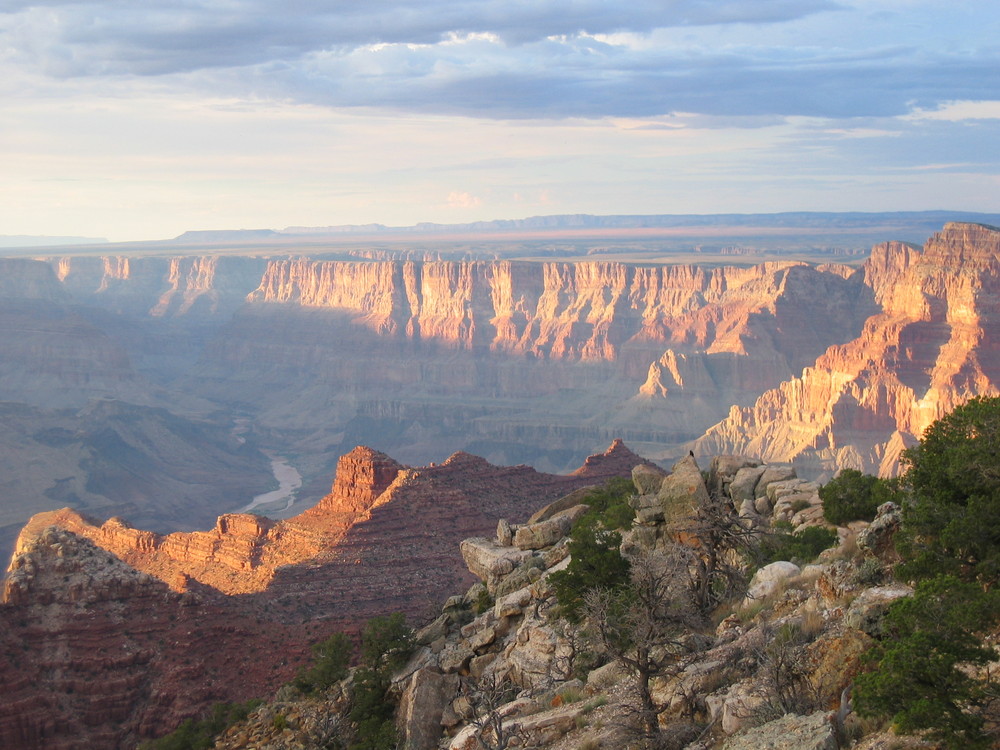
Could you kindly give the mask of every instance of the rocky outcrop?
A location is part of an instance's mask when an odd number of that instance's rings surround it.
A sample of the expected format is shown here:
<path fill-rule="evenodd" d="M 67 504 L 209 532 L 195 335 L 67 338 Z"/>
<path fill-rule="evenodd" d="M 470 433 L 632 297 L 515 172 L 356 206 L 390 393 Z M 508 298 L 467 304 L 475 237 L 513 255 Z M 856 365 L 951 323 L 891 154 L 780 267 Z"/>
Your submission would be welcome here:
<path fill-rule="evenodd" d="M 996 308 L 1000 284 L 1000 229 L 979 225 L 951 223 L 927 242 L 922 253 L 897 243 L 876 248 L 863 270 L 884 310 L 868 319 L 858 339 L 830 348 L 798 376 L 765 393 L 751 406 L 734 406 L 726 419 L 713 427 L 693 445 L 697 453 L 741 452 L 770 461 L 791 461 L 813 473 L 831 472 L 843 466 L 886 475 L 897 473 L 899 452 L 917 441 L 929 425 L 972 396 L 1000 394 L 1000 360 L 993 353 L 1000 350 L 1000 309 Z"/>
<path fill-rule="evenodd" d="M 615 460 L 591 461 L 589 470 L 578 476 L 546 475 L 525 466 L 499 467 L 473 455 L 457 453 L 441 464 L 413 469 L 363 446 L 346 455 L 329 494 L 313 510 L 286 521 L 273 521 L 249 514 L 223 514 L 212 530 L 162 535 L 135 529 L 118 517 L 98 524 L 69 509 L 36 515 L 20 534 L 0 610 L 0 654 L 12 657 L 0 676 L 0 737 L 4 748 L 76 748 L 82 736 L 90 747 L 132 746 L 139 738 L 154 736 L 215 702 L 263 695 L 291 677 L 308 655 L 308 644 L 333 629 L 354 632 L 372 616 L 400 610 L 416 621 L 452 590 L 467 588 L 472 579 L 454 540 L 494 532 L 501 517 L 525 520 L 538 505 L 614 475 L 623 464 L 642 461 L 620 442 L 607 452 Z M 570 508 L 539 522 L 567 531 L 574 511 Z M 82 689 L 89 679 L 100 679 L 101 690 Z M 36 665 L 22 677 L 17 670 L 25 664 Z M 423 706 L 427 696 L 414 694 L 415 705 Z"/>
<path fill-rule="evenodd" d="M 135 529 L 118 517 L 97 525 L 70 508 L 36 515 L 25 527 L 17 542 L 17 551 L 28 546 L 40 530 L 54 524 L 85 537 L 136 567 L 181 590 L 191 580 L 231 595 L 266 591 L 268 596 L 288 597 L 269 590 L 279 569 L 308 561 L 346 567 L 340 584 L 347 593 L 359 578 L 366 581 L 369 595 L 375 590 L 396 588 L 391 572 L 399 561 L 419 567 L 424 559 L 429 567 L 421 572 L 419 590 L 437 569 L 443 578 L 435 586 L 440 589 L 462 569 L 460 556 L 452 554 L 451 573 L 440 569 L 449 565 L 435 555 L 446 554 L 440 540 L 478 530 L 494 530 L 500 514 L 528 513 L 540 499 L 562 495 L 569 490 L 629 473 L 631 466 L 644 461 L 618 440 L 603 454 L 590 458 L 576 474 L 568 476 L 545 475 L 525 466 L 497 467 L 478 457 L 458 452 L 442 464 L 415 469 L 403 466 L 386 455 L 361 445 L 342 457 L 330 492 L 314 507 L 284 522 L 249 514 L 220 515 L 212 531 L 179 532 L 163 535 Z M 550 534 L 567 531 L 573 515 L 568 511 L 546 522 Z M 536 527 L 535 539 L 546 532 Z"/>
<path fill-rule="evenodd" d="M 358 514 L 369 510 L 383 493 L 391 486 L 401 472 L 406 468 L 385 454 L 364 446 L 359 446 L 339 459 L 334 483 L 329 494 L 323 498 L 313 511 L 312 515 L 324 515 L 334 513 L 347 513 Z"/>
<path fill-rule="evenodd" d="M 395 675 L 392 693 L 400 699 L 395 718 L 402 746 L 414 750 L 475 750 L 499 723 L 512 745 L 544 748 L 627 747 L 636 737 L 630 727 L 637 703 L 630 667 L 601 653 L 580 626 L 561 619 L 550 577 L 570 564 L 565 536 L 540 549 L 522 550 L 511 543 L 520 523 L 500 522 L 496 539 L 466 539 L 461 546 L 471 571 L 481 579 L 464 593 L 448 597 L 436 618 L 415 633 L 417 647 L 408 664 Z M 754 581 L 760 587 L 752 610 L 737 604 L 714 631 L 703 627 L 670 640 L 677 657 L 670 670 L 650 682 L 665 745 L 738 750 L 763 747 L 831 749 L 839 747 L 850 721 L 856 734 L 864 733 L 852 717 L 848 690 L 889 602 L 911 593 L 901 585 L 867 588 L 859 579 L 866 566 L 845 545 L 804 568 L 782 560 L 760 570 Z M 304 744 L 325 707 L 331 727 L 342 719 L 350 676 L 323 698 L 303 698 L 290 688 L 218 739 L 217 749 L 240 750 L 261 746 L 288 749 Z M 726 455 L 711 463 L 710 484 L 750 499 L 795 480 L 786 467 L 752 466 L 754 460 Z M 637 516 L 639 526 L 654 529 L 649 538 L 633 537 L 634 555 L 672 532 L 665 520 L 644 521 Z M 533 523 L 543 523 L 565 512 L 587 494 L 578 492 L 536 512 Z M 643 496 L 658 492 L 650 472 L 640 470 L 634 487 Z M 688 508 L 705 501 L 704 485 L 688 484 Z M 736 481 L 736 475 L 753 468 L 760 488 Z M 294 718 L 280 734 L 273 729 L 276 712 Z M 677 466 L 682 478 L 698 464 L 690 457 Z M 688 480 L 671 482 L 678 495 Z"/>
<path fill-rule="evenodd" d="M 773 750 L 837 750 L 841 747 L 836 731 L 827 712 L 821 711 L 805 717 L 791 714 L 754 728 L 743 734 L 729 740 L 722 746 L 722 750 L 759 750 L 764 747 Z"/>
<path fill-rule="evenodd" d="M 0 618 L 0 744 L 7 748 L 57 750 L 88 747 L 134 747 L 142 737 L 160 734 L 216 700 L 244 700 L 269 689 L 276 671 L 287 679 L 304 655 L 294 644 L 304 633 L 293 635 L 282 665 L 267 656 L 279 636 L 278 628 L 234 611 L 197 591 L 177 594 L 156 578 L 139 571 L 84 538 L 60 528 L 48 527 L 37 533 L 14 557 L 5 583 Z M 241 679 L 231 679 L 233 669 Z"/>

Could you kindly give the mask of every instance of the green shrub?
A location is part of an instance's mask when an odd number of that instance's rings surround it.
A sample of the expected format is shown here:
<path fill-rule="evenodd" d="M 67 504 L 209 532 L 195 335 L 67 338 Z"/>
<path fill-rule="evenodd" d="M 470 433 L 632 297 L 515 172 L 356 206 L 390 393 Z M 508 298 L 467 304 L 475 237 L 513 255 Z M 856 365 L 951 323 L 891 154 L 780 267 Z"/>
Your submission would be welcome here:
<path fill-rule="evenodd" d="M 870 521 L 874 519 L 878 507 L 885 502 L 898 499 L 898 482 L 894 480 L 880 479 L 853 469 L 843 469 L 837 476 L 819 489 L 819 495 L 823 503 L 824 516 L 829 523 L 836 525 L 842 525 L 855 520 Z"/>
<path fill-rule="evenodd" d="M 585 496 L 582 502 L 590 507 L 589 511 L 581 517 L 580 522 L 591 523 L 597 523 L 607 529 L 624 529 L 630 527 L 634 518 L 634 512 L 628 501 L 635 491 L 634 485 L 630 478 L 618 477 L 609 480 L 603 485 L 592 490 Z"/>
<path fill-rule="evenodd" d="M 870 671 L 856 678 L 855 703 L 860 715 L 891 717 L 899 732 L 925 731 L 951 749 L 994 747 L 985 730 L 987 723 L 995 726 L 996 687 L 981 669 L 997 659 L 996 649 L 984 644 L 982 634 L 995 630 L 1000 616 L 1000 502 L 1000 398 L 976 398 L 930 426 L 919 444 L 903 452 L 902 461 L 907 470 L 899 483 L 904 493 L 902 528 L 896 537 L 897 549 L 903 559 L 896 572 L 912 579 L 922 579 L 913 597 L 894 602 L 885 618 L 886 637 L 865 656 Z"/>
<path fill-rule="evenodd" d="M 395 703 L 390 690 L 392 674 L 405 664 L 413 648 L 413 635 L 401 612 L 394 615 L 372 618 L 363 629 L 361 655 L 364 666 L 356 671 L 351 699 L 350 719 L 355 724 L 355 738 L 349 750 L 394 750 L 398 743 L 398 735 L 394 721 Z"/>
<path fill-rule="evenodd" d="M 594 588 L 618 589 L 628 581 L 629 563 L 620 553 L 621 536 L 618 532 L 605 529 L 592 519 L 583 519 L 575 525 L 568 544 L 571 560 L 566 569 L 553 573 L 549 577 L 564 615 L 571 621 L 579 621 L 581 608 L 586 592 Z"/>
<path fill-rule="evenodd" d="M 902 530 L 897 536 L 897 548 L 905 561 L 899 570 L 903 575 L 914 578 L 931 577 L 943 572 L 952 574 L 964 580 L 976 580 L 985 585 L 1000 583 L 1000 470 L 1000 398 L 978 398 L 970 401 L 931 425 L 918 445 L 904 451 L 902 459 L 907 468 L 902 483 L 910 496 L 904 504 Z"/>
<path fill-rule="evenodd" d="M 838 540 L 837 533 L 831 529 L 815 526 L 806 527 L 793 534 L 789 532 L 790 524 L 780 522 L 775 524 L 775 531 L 763 538 L 755 552 L 754 562 L 758 568 L 775 561 L 784 560 L 799 563 L 807 563 L 812 561 L 824 550 L 834 545 Z"/>
<path fill-rule="evenodd" d="M 313 644 L 312 649 L 316 659 L 310 668 L 301 670 L 293 682 L 296 687 L 306 693 L 325 690 L 348 675 L 348 668 L 353 651 L 353 645 L 350 639 L 346 634 L 337 632 L 323 642 Z"/>
<path fill-rule="evenodd" d="M 478 590 L 476 599 L 473 605 L 473 610 L 477 615 L 485 612 L 493 606 L 495 602 L 487 588 L 483 587 Z"/>
<path fill-rule="evenodd" d="M 994 626 L 1000 617 L 1000 596 L 995 590 L 985 591 L 976 584 L 959 581 L 956 577 L 942 575 L 919 583 L 913 597 L 898 600 L 890 608 L 885 618 L 886 638 L 864 657 L 869 670 L 855 679 L 855 706 L 861 716 L 889 716 L 898 730 L 904 734 L 928 729 L 929 736 L 944 743 L 951 750 L 984 748 L 993 746 L 984 731 L 983 709 L 992 691 L 987 683 L 976 678 L 967 665 L 985 666 L 998 657 L 995 649 L 983 645 L 977 634 Z"/>
<path fill-rule="evenodd" d="M 572 621 L 577 621 L 584 596 L 589 589 L 599 588 L 615 589 L 628 581 L 629 563 L 620 553 L 621 536 L 617 530 L 630 527 L 635 513 L 628 503 L 635 487 L 629 478 L 612 478 L 603 485 L 590 491 L 582 501 L 591 507 L 574 525 L 568 544 L 571 560 L 567 568 L 550 576 L 563 615 Z"/>

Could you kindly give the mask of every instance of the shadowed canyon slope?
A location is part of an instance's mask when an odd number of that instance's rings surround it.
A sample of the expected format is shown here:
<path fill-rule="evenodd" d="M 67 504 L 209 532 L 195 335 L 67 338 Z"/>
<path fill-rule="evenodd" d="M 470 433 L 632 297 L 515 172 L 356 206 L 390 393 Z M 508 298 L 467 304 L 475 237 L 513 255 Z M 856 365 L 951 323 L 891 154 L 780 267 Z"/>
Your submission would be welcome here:
<path fill-rule="evenodd" d="M 291 677 L 308 652 L 308 644 L 338 629 L 354 630 L 373 615 L 399 610 L 418 620 L 440 604 L 446 595 L 469 586 L 473 579 L 463 562 L 456 539 L 494 533 L 499 517 L 523 520 L 535 509 L 572 491 L 628 472 L 642 460 L 618 441 L 571 476 L 543 475 L 526 466 L 498 467 L 470 454 L 456 454 L 442 464 L 413 469 L 362 446 L 342 458 L 332 490 L 317 506 L 291 520 L 275 522 L 249 515 L 222 515 L 212 531 L 159 535 L 131 528 L 115 518 L 97 526 L 70 509 L 36 515 L 20 535 L 0 606 L 0 746 L 21 748 L 130 747 L 140 737 L 158 734 L 214 702 L 263 695 Z"/>
<path fill-rule="evenodd" d="M 704 454 L 731 451 L 750 453 L 771 461 L 792 461 L 816 471 L 851 466 L 874 473 L 895 474 L 899 451 L 915 443 L 929 425 L 971 397 L 997 395 L 1000 382 L 1000 229 L 978 225 L 951 223 L 927 242 L 922 252 L 911 247 L 892 243 L 877 247 L 863 269 L 866 278 L 883 310 L 867 320 L 859 338 L 831 347 L 799 376 L 765 393 L 750 407 L 733 406 L 730 415 L 694 444 Z"/>
<path fill-rule="evenodd" d="M 313 450 L 325 448 L 318 437 L 339 443 L 376 442 L 409 461 L 422 460 L 437 446 L 475 451 L 493 460 L 524 461 L 559 471 L 618 434 L 634 444 L 673 443 L 692 438 L 725 415 L 730 403 L 749 405 L 759 393 L 800 371 L 830 344 L 849 340 L 876 308 L 870 289 L 845 267 L 819 269 L 799 263 L 769 263 L 748 268 L 642 267 L 619 263 L 421 262 L 326 262 L 301 260 L 270 262 L 259 288 L 208 348 L 197 372 L 202 393 L 216 399 L 246 399 L 269 428 L 303 436 L 317 434 Z"/>
<path fill-rule="evenodd" d="M 12 530 L 34 511 L 70 505 L 86 513 L 120 514 L 165 532 L 172 521 L 186 528 L 241 506 L 268 487 L 267 461 L 256 445 L 289 459 L 304 479 L 293 513 L 321 496 L 338 457 L 357 443 L 373 444 L 414 465 L 463 449 L 498 463 L 530 463 L 540 470 L 567 471 L 619 434 L 647 454 L 695 437 L 725 416 L 730 404 L 750 405 L 763 391 L 797 374 L 827 347 L 856 337 L 867 315 L 877 310 L 872 290 L 846 266 L 817 267 L 789 260 L 745 267 L 651 266 L 613 262 L 319 260 L 218 255 L 174 257 L 148 255 L 1 260 L 0 321 L 6 358 L 0 363 L 0 398 L 37 411 L 22 411 L 6 471 L 8 500 L 0 524 Z M 96 418 L 142 409 L 145 435 Z M 178 485 L 192 452 L 206 457 L 196 482 Z M 92 467 L 122 466 L 117 496 Z M 167 439 L 161 421 L 170 418 L 173 433 L 187 433 L 189 445 Z M 117 410 L 87 406 L 95 398 L 122 402 Z M 156 480 L 149 463 L 177 469 Z M 191 519 L 177 506 L 180 499 L 199 509 Z M 15 445 L 26 434 L 32 455 Z M 214 477 L 207 458 L 220 457 Z"/>
<path fill-rule="evenodd" d="M 991 229 L 952 223 L 924 252 L 898 243 L 881 246 L 862 268 L 778 261 L 749 266 L 648 265 L 607 261 L 423 260 L 330 260 L 235 255 L 64 257 L 41 261 L 5 259 L 0 301 L 5 357 L 0 364 L 0 398 L 41 411 L 22 413 L 17 434 L 29 436 L 40 460 L 12 448 L 6 472 L 8 503 L 0 527 L 23 522 L 31 511 L 68 505 L 97 514 L 123 513 L 167 531 L 178 494 L 206 507 L 198 522 L 243 507 L 270 479 L 260 446 L 288 460 L 303 477 L 292 514 L 319 498 L 339 456 L 357 444 L 372 444 L 413 465 L 462 449 L 497 463 L 529 463 L 543 471 L 566 471 L 618 435 L 646 456 L 670 457 L 711 429 L 700 445 L 709 451 L 737 449 L 792 460 L 817 474 L 841 464 L 891 471 L 898 450 L 946 407 L 992 387 Z M 150 482 L 123 497 L 106 495 L 109 482 L 91 481 L 91 467 L 121 462 L 118 440 L 93 439 L 108 431 L 81 412 L 92 398 L 113 399 L 147 409 L 147 435 L 127 443 L 139 453 L 122 471 L 147 476 L 142 461 L 180 468 L 186 461 L 180 442 L 160 441 L 154 421 L 168 414 L 186 424 L 194 452 L 211 457 L 232 435 L 247 444 L 227 447 L 240 455 L 178 493 L 176 481 Z M 965 249 L 931 262 L 942 246 L 957 242 Z M 74 411 L 53 416 L 54 406 Z"/>

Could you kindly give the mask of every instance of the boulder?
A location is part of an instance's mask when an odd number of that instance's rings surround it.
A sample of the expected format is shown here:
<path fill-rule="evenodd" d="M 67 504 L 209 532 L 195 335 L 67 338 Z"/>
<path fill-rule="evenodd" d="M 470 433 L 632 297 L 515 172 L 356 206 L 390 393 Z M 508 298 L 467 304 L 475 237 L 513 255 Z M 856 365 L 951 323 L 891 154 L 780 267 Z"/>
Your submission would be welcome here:
<path fill-rule="evenodd" d="M 835 730 L 827 712 L 819 712 L 806 716 L 799 716 L 795 714 L 788 714 L 780 718 L 757 727 L 752 728 L 737 736 L 731 737 L 723 744 L 723 750 L 814 750 L 837 750 L 839 746 Z"/>
<path fill-rule="evenodd" d="M 494 613 L 497 618 L 516 616 L 521 614 L 531 601 L 532 598 L 530 586 L 526 586 L 502 597 L 498 598 L 494 606 Z"/>
<path fill-rule="evenodd" d="M 617 661 L 612 661 L 608 663 L 590 671 L 587 676 L 586 685 L 588 689 L 593 692 L 605 692 L 624 680 L 629 676 L 629 672 Z"/>
<path fill-rule="evenodd" d="M 513 640 L 504 651 L 504 656 L 509 666 L 511 679 L 523 688 L 537 688 L 552 682 L 569 678 L 571 670 L 570 666 L 574 652 L 572 644 L 541 621 L 525 622 Z"/>
<path fill-rule="evenodd" d="M 522 550 L 537 550 L 550 547 L 569 533 L 574 522 L 590 508 L 586 505 L 580 504 L 561 511 L 544 520 L 519 526 L 513 534 L 513 545 Z"/>
<path fill-rule="evenodd" d="M 658 467 L 650 464 L 639 464 L 632 469 L 632 479 L 637 491 L 641 495 L 654 495 L 658 492 L 667 473 Z"/>
<path fill-rule="evenodd" d="M 464 539 L 460 544 L 460 551 L 469 570 L 478 577 L 492 590 L 500 578 L 510 573 L 525 560 L 532 556 L 532 552 L 513 547 L 499 546 L 495 541 L 479 537 Z"/>
<path fill-rule="evenodd" d="M 706 707 L 711 718 L 718 721 L 722 730 L 725 734 L 732 734 L 750 722 L 752 715 L 763 702 L 763 698 L 754 688 L 750 680 L 745 680 L 731 686 L 725 694 L 715 694 L 706 697 Z"/>
<path fill-rule="evenodd" d="M 698 508 L 709 501 L 709 494 L 700 470 L 693 456 L 687 456 L 676 463 L 671 474 L 663 480 L 657 495 L 663 514 L 664 521 L 668 524 L 678 524 L 691 517 Z"/>
<path fill-rule="evenodd" d="M 758 466 L 740 468 L 736 473 L 729 485 L 729 495 L 737 505 L 746 500 L 754 501 L 755 497 L 755 490 L 759 480 L 766 470 L 767 466 Z"/>
<path fill-rule="evenodd" d="M 809 661 L 811 668 L 808 678 L 819 705 L 834 706 L 838 704 L 843 690 L 849 685 L 860 670 L 862 657 L 872 646 L 873 640 L 863 632 L 850 628 L 835 628 L 823 634 L 808 647 Z"/>
<path fill-rule="evenodd" d="M 502 517 L 498 522 L 496 539 L 498 546 L 511 546 L 514 532 L 509 522 Z"/>
<path fill-rule="evenodd" d="M 441 721 L 445 707 L 450 704 L 458 690 L 459 680 L 458 675 L 446 675 L 427 669 L 420 669 L 413 674 L 402 693 L 397 714 L 397 723 L 402 739 L 401 747 L 405 750 L 434 750 L 437 746 L 441 733 Z"/>
<path fill-rule="evenodd" d="M 751 580 L 744 604 L 749 604 L 756 600 L 764 598 L 775 592 L 783 581 L 800 574 L 801 570 L 797 565 L 787 561 L 777 561 L 763 567 L 756 572 Z"/>
<path fill-rule="evenodd" d="M 562 497 L 537 511 L 528 518 L 527 523 L 530 524 L 546 520 L 554 516 L 560 512 L 581 504 L 585 504 L 586 497 L 597 488 L 597 485 L 590 485 L 579 489 Z"/>
<path fill-rule="evenodd" d="M 755 492 L 756 497 L 766 496 L 767 487 L 774 482 L 783 481 L 796 478 L 796 472 L 791 466 L 783 465 L 768 465 L 758 480 Z"/>
<path fill-rule="evenodd" d="M 552 710 L 517 719 L 513 722 L 517 727 L 518 733 L 524 738 L 527 745 L 533 747 L 547 747 L 576 727 L 577 718 L 585 713 L 582 703 L 564 705 Z"/>
<path fill-rule="evenodd" d="M 629 504 L 635 512 L 635 520 L 641 524 L 655 524 L 664 521 L 664 512 L 659 497 L 655 494 L 644 494 L 642 495 L 632 495 L 629 499 Z"/>
<path fill-rule="evenodd" d="M 466 668 L 471 660 L 475 655 L 473 650 L 462 644 L 451 644 L 444 649 L 438 656 L 438 663 L 441 670 L 446 673 L 460 672 Z"/>
<path fill-rule="evenodd" d="M 796 478 L 792 478 L 784 480 L 775 481 L 768 484 L 765 490 L 765 494 L 775 507 L 781 499 L 791 495 L 810 495 L 814 494 L 818 495 L 819 486 L 815 483 Z"/>
<path fill-rule="evenodd" d="M 430 623 L 419 630 L 415 634 L 415 642 L 419 645 L 428 645 L 435 641 L 447 636 L 448 630 L 449 619 L 447 615 L 442 614 Z"/>
<path fill-rule="evenodd" d="M 883 635 L 882 628 L 884 616 L 891 604 L 895 601 L 913 594 L 913 588 L 900 584 L 865 589 L 851 604 L 845 616 L 845 625 L 863 632 L 873 637 L 879 637 Z"/>
<path fill-rule="evenodd" d="M 875 518 L 868 527 L 858 533 L 857 540 L 857 548 L 870 555 L 881 557 L 893 550 L 893 537 L 901 526 L 902 516 L 900 507 L 896 503 L 888 502 L 879 506 Z"/>
<path fill-rule="evenodd" d="M 760 462 L 742 455 L 718 455 L 713 457 L 710 465 L 707 485 L 710 492 L 716 495 L 723 495 L 728 494 L 728 489 L 734 478 L 741 469 L 759 466 Z"/>

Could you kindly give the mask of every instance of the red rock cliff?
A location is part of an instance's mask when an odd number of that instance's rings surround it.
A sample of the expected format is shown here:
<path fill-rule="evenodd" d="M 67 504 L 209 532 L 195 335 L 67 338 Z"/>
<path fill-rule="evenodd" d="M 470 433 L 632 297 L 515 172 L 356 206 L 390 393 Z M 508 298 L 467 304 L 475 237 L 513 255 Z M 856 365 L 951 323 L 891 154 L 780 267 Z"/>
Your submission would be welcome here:
<path fill-rule="evenodd" d="M 884 310 L 868 319 L 858 339 L 830 348 L 799 376 L 762 395 L 752 407 L 733 408 L 728 418 L 714 427 L 696 444 L 699 452 L 745 452 L 770 461 L 795 461 L 820 471 L 846 466 L 887 474 L 896 473 L 899 451 L 918 440 L 927 426 L 973 396 L 998 394 L 1000 382 L 1000 229 L 980 225 L 953 223 L 927 241 L 922 253 L 897 243 L 876 248 L 863 270 Z"/>
<path fill-rule="evenodd" d="M 499 516 L 524 521 L 535 509 L 573 490 L 629 471 L 642 460 L 618 441 L 603 456 L 589 458 L 577 476 L 544 475 L 527 466 L 500 467 L 467 453 L 457 453 L 441 464 L 411 469 L 372 449 L 357 448 L 342 459 L 331 493 L 313 509 L 291 520 L 274 522 L 244 514 L 222 515 L 212 531 L 158 535 L 134 529 L 117 518 L 98 525 L 69 510 L 37 515 L 21 532 L 0 607 L 0 748 L 133 747 L 139 739 L 161 733 L 216 702 L 264 695 L 289 678 L 308 655 L 308 645 L 336 629 L 354 630 L 374 615 L 400 610 L 416 621 L 472 580 L 457 547 L 463 537 L 494 533 Z"/>

